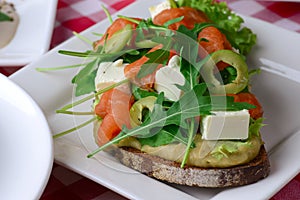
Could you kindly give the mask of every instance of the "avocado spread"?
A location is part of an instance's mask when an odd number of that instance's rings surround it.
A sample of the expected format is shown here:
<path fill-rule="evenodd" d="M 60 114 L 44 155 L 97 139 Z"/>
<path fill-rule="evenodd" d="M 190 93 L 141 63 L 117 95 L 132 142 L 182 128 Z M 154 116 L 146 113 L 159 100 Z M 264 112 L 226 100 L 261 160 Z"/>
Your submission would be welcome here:
<path fill-rule="evenodd" d="M 194 166 L 207 168 L 212 167 L 223 168 L 230 167 L 242 164 L 248 163 L 258 155 L 260 148 L 263 143 L 260 136 L 253 136 L 245 141 L 212 141 L 202 140 L 200 134 L 197 134 L 194 139 L 195 147 L 191 149 L 189 153 L 189 157 L 186 164 L 190 166 Z M 157 156 L 165 159 L 170 160 L 177 162 L 181 162 L 183 158 L 186 146 L 181 143 L 175 143 L 161 146 L 157 147 L 152 147 L 148 145 L 141 146 L 140 142 L 136 138 L 132 137 L 129 137 L 117 143 L 119 147 L 126 146 L 135 148 L 140 150 L 151 155 Z"/>

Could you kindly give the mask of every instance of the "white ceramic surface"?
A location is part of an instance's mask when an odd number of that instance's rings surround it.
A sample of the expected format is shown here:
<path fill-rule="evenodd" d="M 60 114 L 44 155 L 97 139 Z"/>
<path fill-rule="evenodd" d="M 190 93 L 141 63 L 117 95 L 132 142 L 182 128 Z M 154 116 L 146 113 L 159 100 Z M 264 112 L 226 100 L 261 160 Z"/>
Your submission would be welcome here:
<path fill-rule="evenodd" d="M 53 162 L 53 146 L 51 133 L 45 117 L 40 109 L 28 94 L 4 75 L 0 74 L 0 146 L 0 158 L 1 162 L 0 169 L 0 199 L 12 200 L 19 199 L 29 200 L 34 199 L 38 199 L 42 193 L 48 181 Z"/>
<path fill-rule="evenodd" d="M 45 1 L 37 0 L 9 0 L 9 2 L 13 3 L 20 17 L 20 21 L 19 26 L 15 35 L 12 41 L 6 46 L 0 50 L 0 66 L 22 66 L 29 63 L 33 61 L 43 54 L 48 50 L 53 30 L 54 23 L 55 17 L 56 12 L 57 0 L 49 0 Z"/>
<path fill-rule="evenodd" d="M 256 19 L 245 17 L 247 26 L 251 27 L 258 36 L 258 42 L 248 59 L 250 68 L 262 68 L 262 73 L 252 81 L 253 92 L 257 95 L 264 107 L 267 126 L 262 129 L 262 133 L 269 154 L 272 167 L 270 176 L 259 182 L 251 185 L 230 189 L 207 189 L 164 184 L 125 167 L 104 152 L 98 153 L 94 159 L 85 158 L 89 151 L 96 148 L 92 135 L 92 126 L 85 127 L 74 133 L 55 140 L 55 161 L 131 199 L 243 199 L 268 199 L 277 192 L 300 171 L 300 163 L 293 152 L 299 152 L 300 144 L 299 124 L 300 114 L 299 98 L 300 84 L 296 81 L 299 77 L 289 77 L 285 70 L 294 72 L 300 70 L 298 63 L 298 49 L 300 42 L 300 35 L 283 29 Z M 39 104 L 44 111 L 54 134 L 77 125 L 82 121 L 89 119 L 89 117 L 75 117 L 55 114 L 55 110 L 60 108 L 74 100 L 71 79 L 77 73 L 78 69 L 71 69 L 60 71 L 43 73 L 35 71 L 35 67 L 51 67 L 68 65 L 81 63 L 81 59 L 60 55 L 56 52 L 61 49 L 85 51 L 90 47 L 77 38 L 72 38 L 10 77 L 10 78 L 24 88 Z M 158 0 L 152 1 L 140 0 L 120 11 L 118 14 L 130 16 L 145 17 L 149 16 L 147 8 L 161 1 Z M 109 23 L 105 20 L 83 32 L 84 36 L 93 40 L 97 39 L 93 32 L 103 32 Z M 75 109 L 90 110 L 89 102 Z M 29 76 L 31 81 L 27 81 Z"/>

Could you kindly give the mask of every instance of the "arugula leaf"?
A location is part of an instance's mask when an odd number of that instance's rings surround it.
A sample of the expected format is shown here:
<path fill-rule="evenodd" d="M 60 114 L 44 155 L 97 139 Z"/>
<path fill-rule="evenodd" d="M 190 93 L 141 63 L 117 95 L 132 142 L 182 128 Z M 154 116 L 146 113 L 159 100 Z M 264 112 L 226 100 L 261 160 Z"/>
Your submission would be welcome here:
<path fill-rule="evenodd" d="M 125 54 L 136 55 L 140 54 L 139 53 L 137 50 L 133 49 L 126 49 L 118 52 L 112 53 L 100 53 L 102 52 L 98 49 L 96 52 L 94 51 L 89 50 L 84 52 L 80 52 L 64 50 L 59 50 L 58 53 L 65 55 L 78 57 L 89 58 L 98 58 L 104 61 L 114 60 L 116 58 L 121 56 Z"/>
<path fill-rule="evenodd" d="M 113 53 L 103 53 L 90 51 L 82 52 L 77 52 L 64 50 L 60 50 L 59 53 L 66 55 L 74 56 L 79 57 L 84 57 L 88 59 L 93 58 L 93 60 L 89 62 L 86 63 L 88 64 L 82 64 L 84 67 L 80 70 L 78 74 L 73 77 L 72 82 L 72 83 L 76 85 L 75 90 L 75 96 L 79 96 L 81 95 L 88 94 L 95 91 L 95 85 L 94 80 L 96 76 L 97 70 L 101 62 L 109 61 L 113 62 L 115 59 L 120 57 L 125 56 L 128 58 L 128 56 L 135 56 L 139 57 L 140 52 L 133 49 L 126 49 L 119 52 Z"/>
<path fill-rule="evenodd" d="M 167 28 L 168 26 L 181 21 L 184 17 L 185 16 L 180 16 L 182 17 L 175 18 L 168 21 L 163 24 L 163 26 Z"/>
<path fill-rule="evenodd" d="M 193 35 L 190 31 L 183 26 L 181 26 L 180 25 L 178 34 L 176 34 L 175 39 L 175 50 L 179 52 L 180 52 L 180 70 L 183 75 L 185 78 L 185 83 L 182 87 L 180 86 L 176 86 L 179 87 L 184 91 L 188 91 L 198 82 L 197 79 L 199 76 L 199 71 L 195 66 L 196 61 L 198 56 L 198 45 L 196 41 L 194 40 Z"/>
<path fill-rule="evenodd" d="M 155 92 L 142 89 L 139 87 L 133 84 L 132 87 L 132 93 L 135 99 L 138 100 L 149 96 L 153 96 L 157 97 L 159 95 Z"/>
<path fill-rule="evenodd" d="M 141 69 L 137 75 L 137 78 L 141 78 L 145 76 L 154 72 L 160 64 L 166 65 L 166 63 L 168 60 L 169 54 L 169 50 L 159 49 L 158 50 L 151 52 L 150 52 L 145 55 L 145 56 L 150 59 L 142 65 Z"/>
<path fill-rule="evenodd" d="M 132 95 L 134 96 L 135 100 L 138 100 L 146 97 L 151 96 L 157 97 L 159 94 L 157 92 L 145 90 L 140 88 L 137 86 L 133 84 L 132 87 Z M 171 107 L 174 102 L 166 98 L 165 98 L 163 102 L 163 104 L 162 102 L 164 108 L 168 108 Z"/>
<path fill-rule="evenodd" d="M 75 90 L 75 96 L 79 96 L 85 94 L 91 93 L 91 92 L 95 91 L 95 84 L 94 82 L 99 64 L 99 59 L 95 59 L 87 64 L 72 80 L 72 83 L 76 85 Z"/>
<path fill-rule="evenodd" d="M 178 30 L 175 36 L 173 37 L 175 42 L 174 49 L 178 52 L 180 52 L 181 61 L 180 64 L 180 70 L 182 74 L 183 74 L 185 78 L 185 82 L 184 86 L 176 86 L 178 87 L 182 90 L 184 91 L 188 91 L 196 85 L 199 81 L 200 71 L 201 67 L 205 64 L 208 59 L 208 57 L 205 58 L 199 61 L 198 51 L 199 47 L 198 39 L 197 37 L 199 30 L 200 30 L 212 24 L 205 23 L 201 23 L 203 24 L 196 24 L 194 28 L 192 30 L 188 29 L 184 26 L 183 25 L 179 26 Z"/>
<path fill-rule="evenodd" d="M 145 19 L 139 21 L 135 21 L 134 19 L 122 16 L 128 20 L 138 24 L 137 28 L 136 29 L 136 41 L 141 41 L 145 39 L 150 38 L 154 41 L 159 43 L 164 44 L 165 41 L 163 40 L 159 41 L 155 41 L 156 36 L 157 37 L 161 39 L 162 38 L 161 35 L 168 36 L 172 35 L 172 30 L 171 30 L 166 27 L 154 24 L 151 18 Z M 175 23 L 174 21 L 170 20 L 171 21 L 166 23 Z M 177 18 L 175 21 L 178 20 Z"/>
<path fill-rule="evenodd" d="M 142 146 L 144 145 L 148 145 L 154 147 L 156 147 L 168 144 L 175 142 L 181 142 L 187 144 L 187 138 L 183 137 L 178 126 L 170 125 L 168 126 L 166 126 L 161 129 L 160 129 L 158 133 L 153 135 L 154 136 L 148 137 L 138 138 L 138 139 Z"/>
<path fill-rule="evenodd" d="M 182 127 L 187 129 L 188 125 L 186 119 L 187 119 L 205 114 L 209 114 L 209 109 L 206 109 L 211 107 L 210 97 L 208 96 L 206 97 L 202 96 L 206 90 L 207 89 L 206 84 L 201 84 L 197 85 L 191 90 L 187 92 L 176 102 L 171 106 L 167 112 L 168 118 L 166 121 L 166 124 L 176 124 Z"/>
<path fill-rule="evenodd" d="M 216 78 L 220 78 L 220 77 L 222 78 L 221 83 L 222 81 L 224 85 L 225 85 L 229 83 L 231 83 L 236 79 L 237 73 L 237 72 L 235 68 L 231 66 L 229 66 L 224 69 L 225 70 L 220 71 L 220 76 L 216 76 Z"/>
<path fill-rule="evenodd" d="M 3 21 L 13 21 L 13 19 L 4 13 L 2 12 L 0 12 L 0 22 Z"/>
<path fill-rule="evenodd" d="M 169 57 L 170 51 L 171 41 L 170 39 L 166 46 L 163 47 L 163 49 L 158 49 L 152 52 L 148 52 L 148 53 L 144 55 L 148 58 L 149 58 L 141 67 L 141 68 L 137 75 L 137 78 L 141 78 L 146 76 L 154 72 L 157 68 L 159 64 L 163 64 L 164 66 L 167 62 Z"/>
<path fill-rule="evenodd" d="M 118 58 L 115 60 L 122 59 L 123 59 L 123 63 L 131 63 L 139 59 L 147 53 L 150 49 L 144 48 L 146 49 L 139 49 L 133 52 L 134 51 L 126 53 L 122 55 Z"/>
<path fill-rule="evenodd" d="M 148 25 L 148 21 L 142 20 L 138 23 L 138 25 L 136 29 L 136 34 L 137 32 L 135 40 L 138 41 L 144 40 L 145 38 L 145 32 L 148 32 L 149 30 Z"/>

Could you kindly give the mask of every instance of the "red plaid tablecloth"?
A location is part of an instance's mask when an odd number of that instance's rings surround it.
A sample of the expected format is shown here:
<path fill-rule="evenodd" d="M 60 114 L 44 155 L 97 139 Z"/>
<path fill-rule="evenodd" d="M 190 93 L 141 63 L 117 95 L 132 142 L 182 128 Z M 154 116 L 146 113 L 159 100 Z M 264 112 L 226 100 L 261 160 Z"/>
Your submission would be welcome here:
<path fill-rule="evenodd" d="M 72 31 L 80 32 L 93 25 L 107 16 L 101 8 L 101 4 L 108 8 L 111 14 L 112 14 L 134 2 L 136 0 L 59 0 L 58 3 L 56 19 L 52 40 L 50 48 L 54 47 L 72 36 Z M 41 198 L 43 200 L 54 200 L 65 199 L 82 200 L 127 199 L 94 182 L 59 165 L 54 164 L 48 184 Z M 271 23 L 296 32 L 300 33 L 300 3 L 290 2 L 250 1 L 226 0 L 228 4 L 233 10 L 242 14 L 247 15 L 264 20 Z M 272 198 L 272 200 L 287 199 L 300 199 L 300 174 L 293 179 L 275 195 Z M 21 67 L 9 67 L 7 68 L 0 68 L 0 72 L 6 75 L 10 75 Z"/>

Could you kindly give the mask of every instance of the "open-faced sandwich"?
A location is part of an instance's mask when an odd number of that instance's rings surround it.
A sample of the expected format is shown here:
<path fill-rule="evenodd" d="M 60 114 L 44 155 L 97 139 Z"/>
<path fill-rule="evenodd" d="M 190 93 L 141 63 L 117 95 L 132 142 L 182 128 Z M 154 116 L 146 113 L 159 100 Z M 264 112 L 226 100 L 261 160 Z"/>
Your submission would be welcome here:
<path fill-rule="evenodd" d="M 221 187 L 238 186 L 252 183 L 266 177 L 270 170 L 268 158 L 259 130 L 263 125 L 263 110 L 255 95 L 251 93 L 250 78 L 257 70 L 250 71 L 246 63 L 246 56 L 256 41 L 256 36 L 247 28 L 241 26 L 243 20 L 228 9 L 225 3 L 218 3 L 210 0 L 192 1 L 168 1 L 150 8 L 151 18 L 145 19 L 120 16 L 113 21 L 101 38 L 93 43 L 93 50 L 77 54 L 72 52 L 60 51 L 65 54 L 92 57 L 87 64 L 73 79 L 77 96 L 93 92 L 94 101 L 93 112 L 96 117 L 94 125 L 94 138 L 99 147 L 88 156 L 90 157 L 102 150 L 110 150 L 123 164 L 154 178 L 172 183 L 203 187 Z"/>

